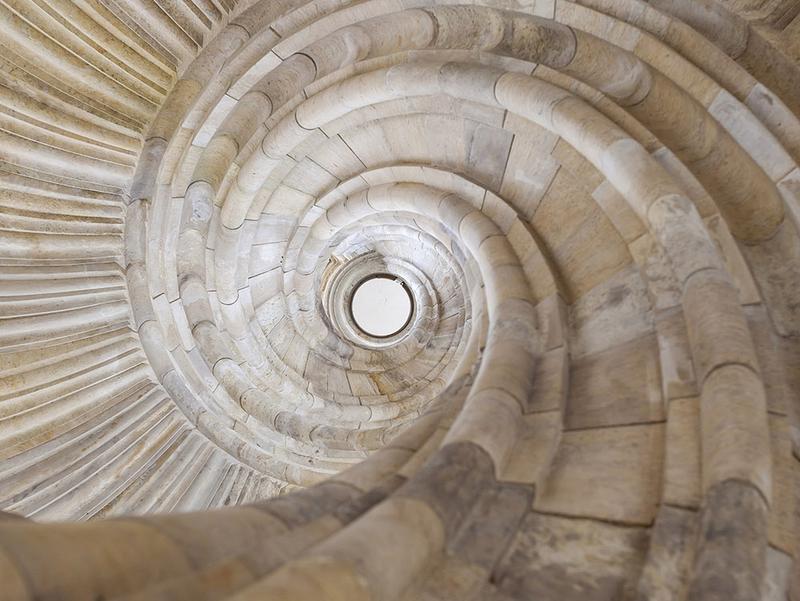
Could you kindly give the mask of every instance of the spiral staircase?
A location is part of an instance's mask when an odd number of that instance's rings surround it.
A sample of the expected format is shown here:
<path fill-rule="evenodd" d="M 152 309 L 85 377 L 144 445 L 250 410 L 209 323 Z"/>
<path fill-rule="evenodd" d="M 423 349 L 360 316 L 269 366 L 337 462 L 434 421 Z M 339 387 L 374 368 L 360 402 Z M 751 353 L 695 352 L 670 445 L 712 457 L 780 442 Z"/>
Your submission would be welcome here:
<path fill-rule="evenodd" d="M 800 0 L 1 0 L 0 5 L 0 601 L 574 601 L 800 601 L 800 210 Z M 374 276 L 400 283 L 410 298 L 409 319 L 386 336 L 369 333 L 353 315 L 353 296 Z"/>

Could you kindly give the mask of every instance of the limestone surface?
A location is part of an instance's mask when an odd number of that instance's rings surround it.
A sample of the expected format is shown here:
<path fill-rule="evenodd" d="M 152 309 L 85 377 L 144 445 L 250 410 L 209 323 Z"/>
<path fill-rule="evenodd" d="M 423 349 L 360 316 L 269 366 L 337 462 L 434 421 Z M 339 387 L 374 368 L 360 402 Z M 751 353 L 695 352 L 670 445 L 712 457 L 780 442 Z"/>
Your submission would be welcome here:
<path fill-rule="evenodd" d="M 0 4 L 0 601 L 172 600 L 379 601 L 800 601 L 800 0 L 3 0 Z M 401 282 L 412 307 L 386 335 L 361 327 L 351 304 L 360 284 L 377 276 Z"/>

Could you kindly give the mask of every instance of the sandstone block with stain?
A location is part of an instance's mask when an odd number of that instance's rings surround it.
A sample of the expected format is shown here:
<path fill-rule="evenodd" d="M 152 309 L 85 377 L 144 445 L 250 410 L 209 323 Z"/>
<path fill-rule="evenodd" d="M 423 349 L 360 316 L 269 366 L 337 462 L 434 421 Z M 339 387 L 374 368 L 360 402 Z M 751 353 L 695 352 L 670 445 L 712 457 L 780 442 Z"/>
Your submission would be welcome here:
<path fill-rule="evenodd" d="M 600 428 L 563 432 L 559 448 L 548 475 L 534 501 L 534 508 L 540 511 L 584 517 L 591 517 L 625 523 L 645 525 L 651 523 L 658 503 L 661 489 L 661 469 L 663 458 L 664 424 Z"/>

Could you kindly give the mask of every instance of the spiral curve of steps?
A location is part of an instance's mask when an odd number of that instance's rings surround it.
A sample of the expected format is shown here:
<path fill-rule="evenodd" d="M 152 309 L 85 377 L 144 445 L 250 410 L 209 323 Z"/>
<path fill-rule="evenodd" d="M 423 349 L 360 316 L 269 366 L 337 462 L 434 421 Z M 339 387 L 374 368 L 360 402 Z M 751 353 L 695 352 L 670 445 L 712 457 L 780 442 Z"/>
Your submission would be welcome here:
<path fill-rule="evenodd" d="M 115 599 L 347 601 L 673 600 L 800 601 L 800 134 L 800 1 L 777 0 L 1 0 L 0 22 L 0 601 Z M 371 336 L 354 321 L 350 300 L 361 281 L 379 275 L 399 280 L 414 302 L 408 323 L 388 337 Z"/>

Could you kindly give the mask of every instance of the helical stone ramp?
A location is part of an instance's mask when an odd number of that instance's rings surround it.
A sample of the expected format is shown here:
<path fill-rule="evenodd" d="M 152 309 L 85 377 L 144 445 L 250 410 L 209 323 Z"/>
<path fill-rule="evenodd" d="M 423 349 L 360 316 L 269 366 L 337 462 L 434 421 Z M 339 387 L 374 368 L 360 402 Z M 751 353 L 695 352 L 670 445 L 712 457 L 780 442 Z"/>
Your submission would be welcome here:
<path fill-rule="evenodd" d="M 800 2 L 791 0 L 151 0 L 2 0 L 0 15 L 0 600 L 510 601 L 515 600 L 800 601 L 800 170 Z M 408 296 L 409 316 L 384 336 L 360 326 L 351 306 L 358 286 L 376 276 L 397 282 Z"/>

